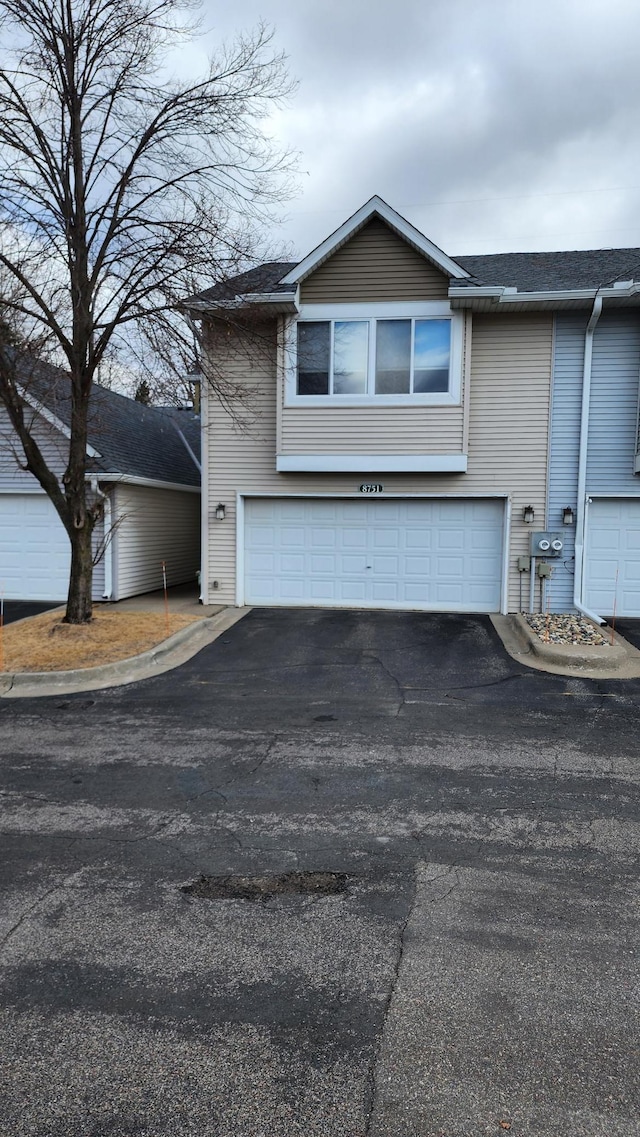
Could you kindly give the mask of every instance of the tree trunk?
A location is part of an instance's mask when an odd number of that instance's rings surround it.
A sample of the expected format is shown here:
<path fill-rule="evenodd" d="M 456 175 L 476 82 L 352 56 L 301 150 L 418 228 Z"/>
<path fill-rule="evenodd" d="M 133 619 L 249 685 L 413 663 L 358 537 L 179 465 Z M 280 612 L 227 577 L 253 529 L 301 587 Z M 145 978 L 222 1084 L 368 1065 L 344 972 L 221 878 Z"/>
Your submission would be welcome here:
<path fill-rule="evenodd" d="M 92 585 L 93 567 L 92 530 L 87 520 L 83 526 L 73 530 L 71 537 L 71 569 L 66 612 L 63 622 L 74 624 L 88 623 L 92 617 Z"/>

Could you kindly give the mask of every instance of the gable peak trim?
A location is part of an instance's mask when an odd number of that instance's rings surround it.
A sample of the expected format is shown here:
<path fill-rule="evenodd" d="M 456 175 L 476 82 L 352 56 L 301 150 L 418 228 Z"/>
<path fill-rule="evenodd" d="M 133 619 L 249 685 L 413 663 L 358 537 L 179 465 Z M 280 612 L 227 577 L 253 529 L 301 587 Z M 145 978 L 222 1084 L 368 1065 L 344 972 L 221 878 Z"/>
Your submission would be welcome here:
<path fill-rule="evenodd" d="M 281 284 L 298 285 L 345 244 L 369 221 L 376 217 L 383 221 L 402 238 L 447 275 L 456 279 L 469 279 L 470 274 L 449 257 L 423 234 L 382 199 L 375 194 L 337 229 L 310 253 L 290 272 L 281 279 Z"/>

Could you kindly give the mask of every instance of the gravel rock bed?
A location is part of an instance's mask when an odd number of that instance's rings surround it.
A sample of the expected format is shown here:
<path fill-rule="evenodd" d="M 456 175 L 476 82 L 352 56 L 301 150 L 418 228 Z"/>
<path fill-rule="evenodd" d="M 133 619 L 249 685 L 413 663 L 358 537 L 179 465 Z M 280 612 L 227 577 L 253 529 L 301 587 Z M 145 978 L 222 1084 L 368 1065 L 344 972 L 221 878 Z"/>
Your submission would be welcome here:
<path fill-rule="evenodd" d="M 529 625 L 542 641 L 558 645 L 572 644 L 582 646 L 608 647 L 609 642 L 591 621 L 581 616 L 558 614 L 527 614 L 524 618 Z"/>

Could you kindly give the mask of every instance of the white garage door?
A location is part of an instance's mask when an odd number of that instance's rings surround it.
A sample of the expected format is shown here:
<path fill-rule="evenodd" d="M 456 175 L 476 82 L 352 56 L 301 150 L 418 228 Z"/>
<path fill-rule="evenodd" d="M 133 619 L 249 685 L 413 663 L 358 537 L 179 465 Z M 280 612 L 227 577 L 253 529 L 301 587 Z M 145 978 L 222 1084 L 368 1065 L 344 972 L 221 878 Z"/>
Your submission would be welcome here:
<path fill-rule="evenodd" d="M 68 538 L 56 512 L 48 497 L 38 494 L 0 494 L 0 587 L 7 599 L 63 600 L 67 594 L 70 564 L 70 546 Z"/>
<path fill-rule="evenodd" d="M 613 614 L 615 597 L 617 614 L 636 617 L 640 617 L 640 500 L 611 500 L 604 499 L 592 501 L 588 508 L 585 578 L 585 602 L 587 607 L 598 614 L 606 616 Z"/>
<path fill-rule="evenodd" d="M 249 604 L 329 606 L 483 612 L 499 611 L 500 603 L 504 504 L 497 500 L 394 499 L 380 500 L 255 498 L 247 500 L 245 516 L 245 602 Z"/>

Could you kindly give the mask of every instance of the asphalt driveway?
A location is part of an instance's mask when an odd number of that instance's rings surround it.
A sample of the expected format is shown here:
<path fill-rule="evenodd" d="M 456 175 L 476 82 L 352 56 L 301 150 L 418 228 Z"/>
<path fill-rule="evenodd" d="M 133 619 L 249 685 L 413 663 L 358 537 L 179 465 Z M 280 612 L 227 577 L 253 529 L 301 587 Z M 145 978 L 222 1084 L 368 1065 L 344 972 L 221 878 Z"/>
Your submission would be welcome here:
<path fill-rule="evenodd" d="M 0 868 L 4 1077 L 0 1085 L 0 1115 L 8 1134 L 103 1137 L 290 1137 L 476 1137 L 510 1130 L 517 1135 L 595 1137 L 640 1133 L 638 1038 L 638 681 L 596 682 L 545 675 L 512 661 L 486 618 L 412 614 L 255 610 L 180 669 L 138 684 L 88 695 L 0 702 L 3 806 Z M 341 874 L 345 891 L 260 894 L 261 876 L 321 871 Z M 181 890 L 201 877 L 247 877 L 259 898 L 244 899 L 237 881 L 214 900 Z"/>
<path fill-rule="evenodd" d="M 3 622 L 7 624 L 48 611 L 60 606 L 60 601 L 47 601 L 5 600 L 3 608 Z"/>

